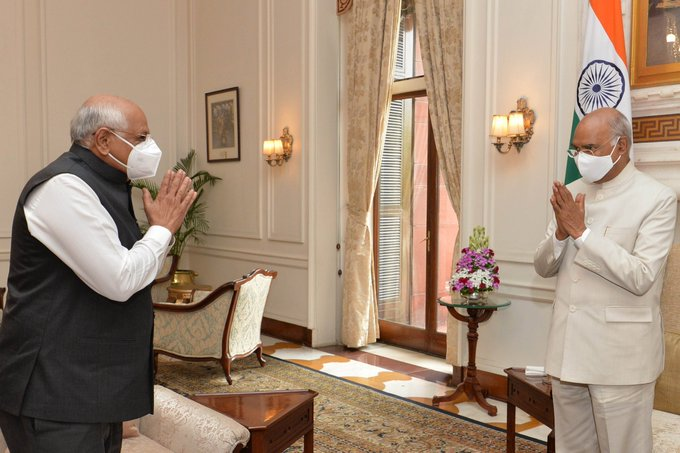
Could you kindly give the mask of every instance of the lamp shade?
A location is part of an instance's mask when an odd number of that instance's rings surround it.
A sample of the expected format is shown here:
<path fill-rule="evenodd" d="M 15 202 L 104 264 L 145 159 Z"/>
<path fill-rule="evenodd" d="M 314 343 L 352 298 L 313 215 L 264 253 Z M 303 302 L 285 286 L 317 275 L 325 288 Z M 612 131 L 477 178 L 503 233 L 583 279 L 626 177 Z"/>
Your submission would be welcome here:
<path fill-rule="evenodd" d="M 505 137 L 508 132 L 508 117 L 505 115 L 493 115 L 491 130 L 491 135 L 497 137 Z"/>
<path fill-rule="evenodd" d="M 275 153 L 275 140 L 265 140 L 263 143 L 262 153 L 266 156 L 269 156 Z"/>
<path fill-rule="evenodd" d="M 510 114 L 508 121 L 508 135 L 512 136 L 523 135 L 525 134 L 524 121 L 524 116 L 522 112 L 514 112 Z"/>
<path fill-rule="evenodd" d="M 284 154 L 282 141 L 280 139 L 276 139 L 271 141 L 274 143 L 274 154 L 279 156 Z"/>

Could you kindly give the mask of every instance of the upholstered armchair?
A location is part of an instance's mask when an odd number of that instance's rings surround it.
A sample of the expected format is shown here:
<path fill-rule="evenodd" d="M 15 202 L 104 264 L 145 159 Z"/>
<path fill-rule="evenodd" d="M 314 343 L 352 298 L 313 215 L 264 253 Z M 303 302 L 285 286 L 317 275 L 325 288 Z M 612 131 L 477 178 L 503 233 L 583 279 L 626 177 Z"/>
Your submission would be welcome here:
<path fill-rule="evenodd" d="M 232 384 L 231 371 L 231 363 L 236 359 L 245 357 L 255 352 L 261 366 L 266 365 L 262 355 L 262 347 L 260 332 L 264 310 L 272 279 L 276 277 L 276 272 L 260 269 L 256 269 L 241 279 L 224 284 L 212 291 L 196 291 L 193 301 L 188 304 L 154 303 L 155 320 L 153 345 L 155 361 L 162 354 L 181 359 L 198 361 L 211 360 L 219 361 L 223 368 L 227 382 Z"/>

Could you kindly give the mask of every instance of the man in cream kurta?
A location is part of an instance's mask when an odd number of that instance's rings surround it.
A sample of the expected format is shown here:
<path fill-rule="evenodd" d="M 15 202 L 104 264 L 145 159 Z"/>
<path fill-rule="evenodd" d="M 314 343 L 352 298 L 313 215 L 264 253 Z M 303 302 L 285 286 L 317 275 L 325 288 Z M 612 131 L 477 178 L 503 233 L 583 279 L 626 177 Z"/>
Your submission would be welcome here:
<path fill-rule="evenodd" d="M 598 109 L 585 116 L 575 131 L 572 152 L 583 177 L 568 186 L 555 181 L 551 201 L 555 216 L 536 252 L 534 262 L 536 272 L 543 277 L 558 276 L 547 351 L 546 370 L 553 378 L 556 448 L 558 453 L 581 452 L 652 452 L 651 419 L 655 381 L 663 368 L 664 357 L 660 297 L 666 260 L 673 241 L 676 218 L 677 200 L 674 191 L 635 169 L 629 157 L 632 135 L 629 121 L 615 109 Z"/>

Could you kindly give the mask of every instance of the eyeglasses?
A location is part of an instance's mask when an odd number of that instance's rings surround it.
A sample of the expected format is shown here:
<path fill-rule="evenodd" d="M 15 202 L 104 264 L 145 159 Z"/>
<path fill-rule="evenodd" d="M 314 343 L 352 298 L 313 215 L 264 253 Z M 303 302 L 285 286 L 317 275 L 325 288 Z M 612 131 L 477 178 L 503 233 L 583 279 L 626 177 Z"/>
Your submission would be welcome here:
<path fill-rule="evenodd" d="M 110 131 L 115 134 L 118 133 L 122 133 L 133 137 L 133 145 L 136 145 L 145 141 L 152 136 L 150 133 L 142 134 L 138 134 L 128 131 L 118 130 L 104 126 L 102 127 Z M 91 134 L 95 135 L 97 131 L 96 131 Z"/>
<path fill-rule="evenodd" d="M 567 152 L 569 156 L 573 158 L 580 153 L 587 154 L 593 156 L 598 150 L 606 145 L 610 144 L 614 137 L 612 137 L 604 143 L 596 146 L 591 144 L 585 145 L 581 147 L 572 146 L 568 148 Z"/>
<path fill-rule="evenodd" d="M 110 129 L 112 132 L 117 133 L 121 133 L 134 137 L 133 140 L 134 144 L 136 145 L 145 141 L 150 137 L 151 137 L 151 133 L 142 134 L 138 134 L 128 131 Z"/>

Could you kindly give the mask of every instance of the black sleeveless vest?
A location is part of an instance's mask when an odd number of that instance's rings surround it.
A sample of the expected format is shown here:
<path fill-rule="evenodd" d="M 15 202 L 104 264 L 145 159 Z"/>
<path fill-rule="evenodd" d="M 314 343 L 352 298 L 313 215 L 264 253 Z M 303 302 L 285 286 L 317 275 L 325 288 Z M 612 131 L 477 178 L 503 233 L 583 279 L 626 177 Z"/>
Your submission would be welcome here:
<path fill-rule="evenodd" d="M 153 310 L 149 286 L 139 291 L 126 302 L 112 301 L 90 289 L 69 267 L 29 233 L 24 212 L 24 202 L 33 189 L 57 174 L 69 173 L 78 177 L 91 187 L 115 222 L 121 244 L 129 249 L 142 237 L 133 213 L 126 175 L 103 162 L 90 151 L 75 144 L 69 150 L 30 179 L 20 195 L 13 223 L 7 302 L 0 328 L 0 409 L 14 414 L 67 422 L 114 422 L 137 418 L 151 412 L 153 407 L 152 335 Z M 72 237 L 73 242 L 83 238 Z"/>

